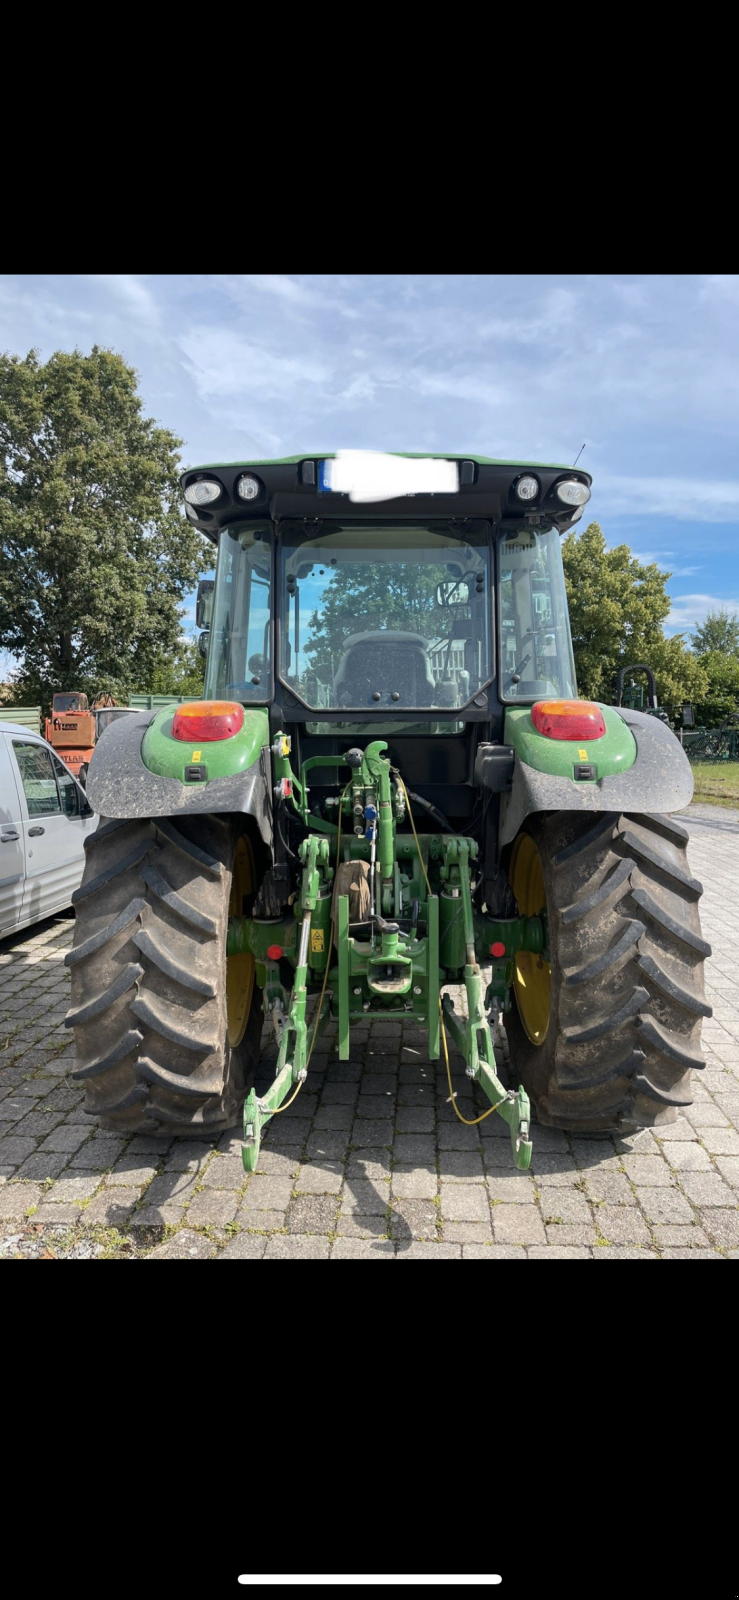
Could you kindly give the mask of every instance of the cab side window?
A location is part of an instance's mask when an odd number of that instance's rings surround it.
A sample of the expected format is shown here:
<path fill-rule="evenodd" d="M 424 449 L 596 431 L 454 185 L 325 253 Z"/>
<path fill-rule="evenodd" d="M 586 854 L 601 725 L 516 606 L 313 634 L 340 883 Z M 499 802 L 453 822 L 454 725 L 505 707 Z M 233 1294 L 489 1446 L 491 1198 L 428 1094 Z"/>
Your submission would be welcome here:
<path fill-rule="evenodd" d="M 13 747 L 20 773 L 30 818 L 61 813 L 61 805 L 50 752 L 40 745 L 13 740 Z"/>
<path fill-rule="evenodd" d="M 62 809 L 65 815 L 72 817 L 80 815 L 80 798 L 78 786 L 66 766 L 56 757 L 52 757 L 53 767 L 60 793 Z"/>

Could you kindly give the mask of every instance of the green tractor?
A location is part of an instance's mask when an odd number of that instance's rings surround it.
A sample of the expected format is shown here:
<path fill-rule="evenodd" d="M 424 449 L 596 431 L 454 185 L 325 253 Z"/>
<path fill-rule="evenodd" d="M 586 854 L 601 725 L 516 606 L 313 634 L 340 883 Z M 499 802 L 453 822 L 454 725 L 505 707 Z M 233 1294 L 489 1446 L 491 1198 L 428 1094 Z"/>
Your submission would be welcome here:
<path fill-rule="evenodd" d="M 334 1019 L 340 1060 L 349 1060 L 353 1026 L 371 1017 L 410 1019 L 425 1028 L 428 1058 L 450 1060 L 450 1041 L 495 1111 L 509 1124 L 514 1162 L 524 1169 L 531 1160 L 531 1103 L 539 1123 L 592 1135 L 668 1123 L 691 1101 L 690 1071 L 702 1067 L 699 1040 L 704 1001 L 700 889 L 686 862 L 687 830 L 669 814 L 688 805 L 693 790 L 689 763 L 669 727 L 647 713 L 578 700 L 559 540 L 590 498 L 590 475 L 572 468 L 471 458 L 374 457 L 349 453 L 203 467 L 182 476 L 186 515 L 217 547 L 216 581 L 202 584 L 197 608 L 207 666 L 204 700 L 130 715 L 109 729 L 91 759 L 87 794 L 102 820 L 88 847 L 70 964 L 78 1078 L 87 1088 L 87 1110 L 109 1129 L 211 1137 L 244 1116 L 244 1165 L 255 1168 L 263 1126 L 301 1089 L 317 1034 Z M 274 1082 L 259 1096 L 252 1087 L 265 1017 L 280 1041 Z M 504 1015 L 512 1082 L 501 1082 L 492 1044 Z"/>

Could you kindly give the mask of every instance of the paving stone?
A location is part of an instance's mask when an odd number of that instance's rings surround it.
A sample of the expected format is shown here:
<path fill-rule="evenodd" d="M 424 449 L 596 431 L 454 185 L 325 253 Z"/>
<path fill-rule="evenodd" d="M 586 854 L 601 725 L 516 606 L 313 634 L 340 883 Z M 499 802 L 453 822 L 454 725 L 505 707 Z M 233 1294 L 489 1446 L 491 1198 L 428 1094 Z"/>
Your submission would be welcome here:
<path fill-rule="evenodd" d="M 438 1191 L 438 1181 L 436 1171 L 430 1167 L 398 1166 L 392 1171 L 392 1192 L 396 1198 L 406 1198 L 433 1199 Z"/>
<path fill-rule="evenodd" d="M 653 1135 L 662 1147 L 665 1142 L 686 1141 L 695 1140 L 698 1136 L 688 1121 L 682 1117 L 678 1117 L 674 1123 L 661 1124 L 653 1129 Z"/>
<path fill-rule="evenodd" d="M 685 1114 L 687 1119 L 698 1131 L 705 1126 L 725 1127 L 729 1125 L 729 1121 L 724 1111 L 710 1099 L 697 1101 L 692 1107 L 687 1109 Z"/>
<path fill-rule="evenodd" d="M 264 1255 L 267 1245 L 267 1239 L 254 1234 L 242 1233 L 230 1241 L 220 1253 L 216 1259 L 261 1259 Z"/>
<path fill-rule="evenodd" d="M 705 1172 L 684 1172 L 680 1178 L 681 1187 L 693 1205 L 731 1207 L 737 1204 L 737 1196 L 730 1186 L 715 1171 Z"/>
<path fill-rule="evenodd" d="M 548 1243 L 563 1246 L 595 1246 L 598 1236 L 596 1226 L 592 1224 L 563 1222 L 558 1224 L 547 1224 L 546 1229 L 546 1235 Z"/>
<path fill-rule="evenodd" d="M 389 1223 L 385 1214 L 370 1214 L 353 1211 L 346 1211 L 342 1209 L 332 1231 L 341 1236 L 360 1239 L 373 1238 L 389 1238 Z"/>
<path fill-rule="evenodd" d="M 356 1178 L 376 1182 L 390 1177 L 391 1171 L 391 1159 L 389 1150 L 373 1148 L 351 1153 L 347 1162 L 346 1175 L 347 1182 L 351 1182 Z"/>
<path fill-rule="evenodd" d="M 651 1223 L 692 1223 L 693 1213 L 687 1201 L 677 1189 L 660 1187 L 649 1188 L 645 1187 L 637 1187 L 637 1200 Z"/>
<path fill-rule="evenodd" d="M 461 1259 L 463 1246 L 444 1243 L 414 1242 L 405 1247 L 399 1246 L 397 1252 L 396 1260 L 412 1260 L 421 1259 L 430 1260 Z"/>
<path fill-rule="evenodd" d="M 353 1124 L 351 1134 L 351 1145 L 357 1150 L 369 1147 L 384 1146 L 391 1147 L 394 1135 L 393 1122 L 389 1119 L 382 1122 L 356 1119 Z"/>
<path fill-rule="evenodd" d="M 334 1196 L 305 1195 L 293 1201 L 287 1216 L 287 1224 L 290 1234 L 326 1234 L 333 1231 L 338 1211 L 338 1199 Z"/>
<path fill-rule="evenodd" d="M 184 1171 L 197 1172 L 201 1170 L 209 1160 L 213 1152 L 213 1145 L 209 1143 L 186 1140 L 176 1141 L 164 1160 L 164 1171 Z"/>
<path fill-rule="evenodd" d="M 531 1246 L 527 1251 L 529 1259 L 590 1259 L 592 1255 L 591 1248 L 571 1245 L 567 1246 L 561 1246 L 554 1244 L 543 1246 Z"/>
<path fill-rule="evenodd" d="M 114 1137 L 109 1138 L 97 1133 L 78 1148 L 69 1162 L 70 1170 L 95 1170 L 101 1172 L 107 1172 L 113 1167 L 123 1147 L 123 1141 Z"/>
<path fill-rule="evenodd" d="M 316 1113 L 313 1126 L 315 1130 L 338 1131 L 347 1131 L 351 1128 L 354 1121 L 354 1113 L 352 1107 L 346 1104 L 331 1105 L 327 1103 L 321 1105 Z"/>
<path fill-rule="evenodd" d="M 525 1245 L 546 1244 L 546 1236 L 540 1213 L 535 1205 L 520 1205 L 503 1204 L 494 1206 L 492 1214 L 495 1243 L 509 1243 Z"/>
<path fill-rule="evenodd" d="M 701 1249 L 677 1248 L 667 1248 L 662 1253 L 662 1259 L 712 1259 L 719 1260 L 723 1259 L 719 1250 Z"/>
<path fill-rule="evenodd" d="M 732 1128 L 725 1129 L 708 1127 L 702 1130 L 702 1139 L 706 1148 L 712 1155 L 739 1156 L 739 1132 Z"/>
<path fill-rule="evenodd" d="M 632 1260 L 655 1260 L 660 1259 L 654 1250 L 623 1247 L 615 1245 L 605 1247 L 596 1247 L 592 1253 L 592 1260 L 600 1260 L 604 1259 L 617 1260 L 625 1259 Z"/>
<path fill-rule="evenodd" d="M 561 1223 L 577 1223 L 592 1224 L 592 1209 L 584 1195 L 578 1190 L 555 1186 L 551 1187 L 542 1183 L 538 1187 L 539 1201 L 542 1217 L 545 1223 L 554 1223 L 556 1218 Z"/>
<path fill-rule="evenodd" d="M 712 1163 L 706 1150 L 698 1143 L 679 1142 L 675 1143 L 665 1141 L 662 1145 L 662 1152 L 671 1167 L 680 1171 L 712 1171 Z"/>
<path fill-rule="evenodd" d="M 100 1184 L 100 1178 L 98 1174 L 76 1173 L 57 1180 L 49 1192 L 48 1198 L 55 1203 L 80 1203 L 93 1195 Z"/>
<path fill-rule="evenodd" d="M 463 1221 L 486 1222 L 490 1217 L 490 1208 L 485 1185 L 454 1183 L 441 1183 L 441 1215 L 445 1221 Z"/>
<path fill-rule="evenodd" d="M 344 1133 L 319 1132 L 310 1134 L 305 1144 L 305 1154 L 307 1159 L 345 1160 L 349 1152 L 350 1142 L 350 1136 L 348 1130 Z"/>
<path fill-rule="evenodd" d="M 602 1200 L 610 1204 L 636 1205 L 636 1199 L 630 1182 L 625 1174 L 611 1171 L 600 1172 L 596 1171 L 587 1173 L 587 1193 L 595 1200 Z"/>
<path fill-rule="evenodd" d="M 182 1228 L 169 1239 L 149 1252 L 147 1259 L 209 1259 L 214 1256 L 216 1248 L 214 1242 L 205 1235 L 193 1231 L 187 1228 Z"/>
<path fill-rule="evenodd" d="M 435 1114 L 433 1109 L 416 1106 L 399 1105 L 395 1117 L 395 1127 L 398 1133 L 430 1134 L 434 1132 L 435 1122 Z"/>
<path fill-rule="evenodd" d="M 42 1111 L 37 1111 L 33 1110 L 16 1124 L 16 1136 L 23 1138 L 44 1139 L 49 1136 L 62 1120 L 62 1113 L 52 1114 Z M 49 1148 L 65 1149 L 70 1147 L 68 1143 L 57 1145 L 49 1145 Z M 60 1133 L 62 1137 L 68 1136 L 70 1130 L 61 1129 Z M 80 1138 L 84 1137 L 84 1133 L 80 1133 Z"/>
<path fill-rule="evenodd" d="M 487 1177 L 487 1187 L 491 1200 L 496 1201 L 514 1203 L 526 1203 L 533 1204 L 535 1200 L 535 1182 L 529 1174 L 514 1169 L 506 1174 L 495 1174 Z"/>
<path fill-rule="evenodd" d="M 57 1178 L 67 1166 L 69 1159 L 69 1154 L 64 1152 L 38 1151 L 26 1160 L 14 1174 L 17 1178 L 43 1182 L 46 1178 Z"/>
<path fill-rule="evenodd" d="M 23 1219 L 30 1207 L 38 1206 L 43 1192 L 39 1184 L 30 1184 L 13 1182 L 0 1186 L 0 1220 L 8 1220 Z"/>
<path fill-rule="evenodd" d="M 437 1140 L 439 1151 L 458 1151 L 466 1152 L 479 1149 L 479 1141 L 477 1130 L 465 1127 L 456 1120 L 439 1124 Z"/>
<path fill-rule="evenodd" d="M 644 1185 L 652 1187 L 658 1185 L 669 1187 L 675 1182 L 665 1159 L 657 1159 L 653 1156 L 647 1157 L 626 1155 L 622 1160 L 628 1177 L 634 1185 Z"/>
<path fill-rule="evenodd" d="M 55 1203 L 51 1200 L 45 1200 L 38 1208 L 34 1215 L 33 1221 L 47 1224 L 68 1225 L 75 1225 L 83 1220 L 84 1212 L 80 1206 L 69 1203 Z"/>
<path fill-rule="evenodd" d="M 176 1205 L 183 1206 L 193 1198 L 195 1193 L 195 1185 L 199 1180 L 198 1175 L 193 1173 L 173 1173 L 157 1175 L 144 1189 L 139 1185 L 139 1193 L 145 1193 L 146 1206 L 167 1206 Z M 106 1186 L 106 1192 L 114 1197 L 116 1186 Z"/>
<path fill-rule="evenodd" d="M 37 1142 L 35 1138 L 24 1138 L 12 1136 L 0 1140 L 0 1167 L 17 1167 L 36 1150 Z"/>
<path fill-rule="evenodd" d="M 202 1174 L 200 1180 L 205 1187 L 220 1190 L 241 1190 L 246 1183 L 247 1178 L 240 1152 L 238 1155 L 227 1155 L 215 1156 Z"/>
<path fill-rule="evenodd" d="M 462 1254 L 464 1259 L 483 1259 L 490 1260 L 513 1259 L 526 1260 L 526 1251 L 523 1247 L 495 1244 L 489 1245 L 464 1243 L 462 1247 Z"/>
<path fill-rule="evenodd" d="M 428 1201 L 413 1199 L 406 1199 L 395 1202 L 390 1223 L 390 1235 L 398 1242 L 411 1238 L 436 1240 L 440 1215 L 438 1207 Z"/>
<path fill-rule="evenodd" d="M 655 1226 L 653 1231 L 655 1243 L 659 1249 L 678 1247 L 682 1248 L 703 1247 L 708 1247 L 710 1241 L 702 1228 L 696 1224 L 684 1225 L 667 1224 Z"/>
<path fill-rule="evenodd" d="M 250 1178 L 243 1200 L 250 1209 L 277 1210 L 286 1210 L 292 1197 L 293 1189 L 293 1180 L 282 1177 L 261 1176 L 258 1172 Z"/>
<path fill-rule="evenodd" d="M 398 1134 L 395 1139 L 393 1153 L 395 1161 L 418 1165 L 427 1163 L 435 1165 L 436 1157 L 436 1147 L 433 1137 L 426 1135 Z"/>
<path fill-rule="evenodd" d="M 442 1230 L 442 1237 L 445 1242 L 482 1245 L 488 1243 L 492 1244 L 493 1238 L 492 1223 L 456 1222 L 444 1222 Z"/>
<path fill-rule="evenodd" d="M 299 1192 L 323 1194 L 338 1193 L 342 1187 L 344 1170 L 342 1163 L 318 1162 L 301 1166 L 293 1182 L 295 1189 Z"/>
<path fill-rule="evenodd" d="M 277 1235 L 268 1240 L 264 1259 L 328 1259 L 330 1246 L 329 1237 L 298 1235 Z"/>
<path fill-rule="evenodd" d="M 370 1241 L 341 1238 L 334 1241 L 331 1251 L 330 1260 L 355 1259 L 368 1260 L 372 1259 L 383 1260 L 390 1260 L 395 1259 L 395 1245 L 390 1241 L 380 1240 Z"/>
<path fill-rule="evenodd" d="M 232 1191 L 224 1191 L 208 1189 L 194 1195 L 188 1206 L 187 1221 L 190 1226 L 224 1226 L 233 1220 L 239 1208 L 239 1197 Z"/>
<path fill-rule="evenodd" d="M 698 1214 L 701 1224 L 714 1243 L 725 1248 L 733 1248 L 739 1245 L 739 1210 L 724 1210 L 717 1208 L 701 1209 Z"/>
<path fill-rule="evenodd" d="M 236 1221 L 239 1227 L 248 1230 L 263 1233 L 278 1232 L 286 1228 L 287 1207 L 283 1210 L 266 1210 L 251 1208 L 246 1204 L 242 1204 L 236 1214 Z"/>
<path fill-rule="evenodd" d="M 718 1156 L 716 1159 L 716 1166 L 728 1183 L 735 1189 L 739 1189 L 739 1157 L 730 1157 Z"/>
<path fill-rule="evenodd" d="M 596 1210 L 596 1223 L 601 1237 L 607 1239 L 611 1245 L 631 1244 L 638 1245 L 651 1245 L 651 1236 L 646 1223 L 637 1209 L 623 1206 L 602 1206 Z"/>
<path fill-rule="evenodd" d="M 297 1174 L 300 1164 L 302 1147 L 294 1146 L 289 1150 L 273 1150 L 263 1145 L 260 1153 L 259 1164 L 259 1171 L 261 1175 L 292 1178 Z"/>
<path fill-rule="evenodd" d="M 391 1202 L 391 1186 L 388 1178 L 381 1178 L 374 1181 L 356 1176 L 346 1179 L 342 1192 L 341 1201 L 342 1212 L 353 1212 L 375 1215 L 384 1215 Z"/>
<path fill-rule="evenodd" d="M 91 1200 L 90 1205 L 80 1212 L 80 1218 L 86 1229 L 93 1226 L 113 1227 L 126 1223 L 139 1198 L 140 1190 L 136 1188 L 129 1189 L 116 1188 L 106 1190 Z"/>
<path fill-rule="evenodd" d="M 133 1186 L 147 1183 L 156 1176 L 158 1169 L 158 1164 L 136 1155 L 130 1156 L 127 1151 L 119 1159 L 104 1181 L 111 1185 Z"/>

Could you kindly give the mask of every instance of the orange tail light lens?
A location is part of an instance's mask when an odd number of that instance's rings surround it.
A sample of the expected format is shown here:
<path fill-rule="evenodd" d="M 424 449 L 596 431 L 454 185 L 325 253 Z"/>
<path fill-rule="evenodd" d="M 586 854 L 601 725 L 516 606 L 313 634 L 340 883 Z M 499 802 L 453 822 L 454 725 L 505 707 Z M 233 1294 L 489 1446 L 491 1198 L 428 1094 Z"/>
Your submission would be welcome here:
<path fill-rule="evenodd" d="M 232 702 L 204 701 L 185 704 L 176 709 L 172 726 L 172 733 L 175 738 L 190 743 L 215 741 L 232 737 L 241 730 L 244 720 L 244 711 L 241 704 Z"/>
<path fill-rule="evenodd" d="M 539 733 L 554 739 L 591 741 L 603 737 L 606 732 L 605 720 L 599 706 L 591 702 L 572 700 L 554 700 L 535 703 L 531 712 L 533 723 Z"/>

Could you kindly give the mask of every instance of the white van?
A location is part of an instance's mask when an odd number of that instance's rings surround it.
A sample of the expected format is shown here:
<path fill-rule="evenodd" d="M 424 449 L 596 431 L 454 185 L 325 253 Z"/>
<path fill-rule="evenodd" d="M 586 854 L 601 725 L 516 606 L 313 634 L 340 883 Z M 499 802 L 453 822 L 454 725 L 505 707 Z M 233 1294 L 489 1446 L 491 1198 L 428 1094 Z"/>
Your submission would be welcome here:
<path fill-rule="evenodd" d="M 84 866 L 84 839 L 94 831 L 98 820 L 78 783 L 45 740 L 21 726 L 2 722 L 0 726 L 0 938 L 70 906 L 73 893 L 80 883 Z"/>

